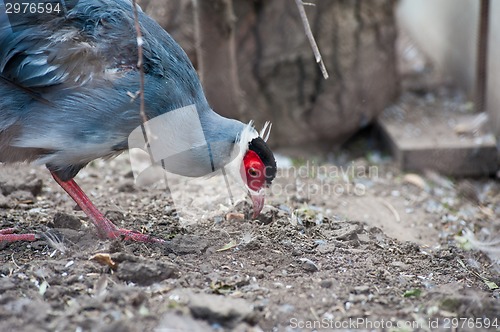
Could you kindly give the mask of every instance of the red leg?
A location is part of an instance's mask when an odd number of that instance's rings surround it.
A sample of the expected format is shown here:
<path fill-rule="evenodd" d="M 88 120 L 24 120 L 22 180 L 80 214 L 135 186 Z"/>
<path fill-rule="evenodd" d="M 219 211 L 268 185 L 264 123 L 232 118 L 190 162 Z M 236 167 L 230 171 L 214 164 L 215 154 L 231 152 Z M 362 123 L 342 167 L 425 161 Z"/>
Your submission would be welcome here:
<path fill-rule="evenodd" d="M 131 240 L 141 242 L 166 242 L 163 240 L 159 239 L 137 232 L 119 228 L 116 226 L 101 213 L 93 204 L 88 197 L 73 179 L 65 182 L 60 179 L 55 173 L 51 172 L 52 175 L 56 182 L 66 191 L 93 223 L 97 229 L 99 237 L 103 239 L 114 239 L 123 236 L 125 240 Z"/>
<path fill-rule="evenodd" d="M 26 241 L 34 241 L 38 239 L 38 236 L 34 234 L 12 234 L 17 230 L 14 228 L 10 228 L 6 229 L 0 230 L 0 243 L 5 242 Z"/>

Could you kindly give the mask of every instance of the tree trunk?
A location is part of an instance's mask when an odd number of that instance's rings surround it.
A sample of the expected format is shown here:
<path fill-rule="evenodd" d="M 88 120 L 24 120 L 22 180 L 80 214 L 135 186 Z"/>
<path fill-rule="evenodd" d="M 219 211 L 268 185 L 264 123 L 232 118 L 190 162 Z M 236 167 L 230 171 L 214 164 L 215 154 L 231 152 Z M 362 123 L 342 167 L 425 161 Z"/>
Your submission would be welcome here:
<path fill-rule="evenodd" d="M 164 7 L 174 3 L 183 10 L 176 12 L 177 25 L 164 25 L 193 59 L 192 51 L 201 53 L 201 72 L 209 100 L 217 112 L 246 121 L 253 119 L 260 124 L 269 119 L 274 123 L 270 143 L 275 146 L 288 147 L 292 146 L 323 145 L 328 148 L 343 141 L 372 120 L 397 97 L 399 84 L 395 56 L 396 27 L 394 17 L 395 0 L 326 0 L 315 1 L 315 6 L 306 6 L 308 18 L 330 75 L 329 80 L 324 80 L 315 61 L 294 1 L 288 0 L 233 0 L 233 8 L 236 19 L 233 46 L 232 41 L 232 19 L 229 0 L 198 1 L 199 6 L 200 48 L 193 50 L 192 43 L 194 36 L 190 10 L 186 3 L 192 0 L 163 0 L 156 5 Z M 239 109 L 239 99 L 247 112 L 241 115 Z M 151 0 L 147 10 L 153 13 L 158 10 L 150 8 L 155 0 Z M 236 54 L 237 74 L 233 70 L 235 66 L 232 54 Z M 237 92 L 239 83 L 243 92 L 243 97 Z M 186 15 L 187 20 L 178 20 L 180 15 Z"/>
<path fill-rule="evenodd" d="M 235 19 L 232 0 L 193 0 L 195 13 L 195 27 L 198 70 L 207 98 L 213 109 L 222 115 L 229 116 L 241 116 L 242 103 L 239 85 L 238 72 L 235 53 Z"/>
<path fill-rule="evenodd" d="M 238 20 L 237 48 L 242 87 L 256 112 L 247 115 L 262 121 L 271 119 L 273 123 L 272 143 L 282 146 L 312 143 L 329 145 L 341 142 L 372 121 L 397 95 L 398 85 L 395 50 L 396 30 L 393 11 L 394 0 L 375 0 L 317 1 L 315 6 L 305 6 L 314 34 L 331 77 L 325 81 L 314 59 L 297 10 L 293 2 L 287 0 L 261 1 L 235 0 L 235 10 Z"/>

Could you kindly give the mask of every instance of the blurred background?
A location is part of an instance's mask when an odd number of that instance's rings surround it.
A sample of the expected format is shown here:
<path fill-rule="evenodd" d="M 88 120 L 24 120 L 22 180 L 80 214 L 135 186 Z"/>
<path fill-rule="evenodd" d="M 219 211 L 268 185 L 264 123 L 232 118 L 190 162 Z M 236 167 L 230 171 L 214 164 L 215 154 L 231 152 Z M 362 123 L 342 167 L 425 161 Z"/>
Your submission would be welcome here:
<path fill-rule="evenodd" d="M 291 156 L 326 158 L 365 128 L 380 135 L 382 144 L 388 147 L 402 169 L 415 170 L 433 169 L 451 175 L 492 175 L 499 169 L 495 135 L 500 135 L 500 96 L 495 91 L 500 83 L 497 73 L 500 68 L 500 38 L 497 33 L 500 4 L 486 0 L 433 0 L 313 1 L 305 7 L 315 37 L 330 75 L 330 79 L 324 79 L 316 63 L 295 3 L 289 0 L 220 0 L 210 1 L 188 0 L 140 0 L 141 7 L 162 25 L 186 51 L 198 70 L 210 103 L 218 113 L 247 121 L 253 119 L 258 126 L 269 120 L 274 124 L 270 142 L 274 149 Z"/>

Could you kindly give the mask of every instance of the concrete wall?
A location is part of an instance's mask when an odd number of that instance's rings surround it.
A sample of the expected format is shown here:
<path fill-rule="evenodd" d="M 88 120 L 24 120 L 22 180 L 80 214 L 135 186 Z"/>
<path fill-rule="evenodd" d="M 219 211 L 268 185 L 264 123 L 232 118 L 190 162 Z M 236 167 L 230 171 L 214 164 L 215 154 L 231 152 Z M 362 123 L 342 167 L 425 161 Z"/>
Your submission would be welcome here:
<path fill-rule="evenodd" d="M 442 74 L 458 86 L 464 88 L 471 99 L 474 92 L 479 11 L 480 0 L 400 0 L 397 11 L 397 16 L 399 24 L 411 37 L 421 50 L 435 65 Z M 488 72 L 487 109 L 491 118 L 491 123 L 496 135 L 500 138 L 500 1 L 492 0 L 490 7 L 490 24 Z"/>
<path fill-rule="evenodd" d="M 397 16 L 400 26 L 407 31 L 413 40 L 443 74 L 472 95 L 474 84 L 478 19 L 479 11 L 479 0 L 401 0 L 397 10 Z"/>

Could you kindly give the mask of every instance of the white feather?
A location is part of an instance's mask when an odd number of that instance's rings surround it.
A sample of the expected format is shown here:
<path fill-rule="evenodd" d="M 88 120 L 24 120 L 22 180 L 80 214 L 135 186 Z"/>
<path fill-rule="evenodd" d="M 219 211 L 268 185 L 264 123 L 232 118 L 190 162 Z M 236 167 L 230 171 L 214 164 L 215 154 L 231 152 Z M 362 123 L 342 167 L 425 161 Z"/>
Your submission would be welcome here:
<path fill-rule="evenodd" d="M 266 143 L 268 139 L 269 138 L 272 127 L 272 123 L 268 121 L 267 120 L 263 127 L 260 133 L 260 136 Z"/>
<path fill-rule="evenodd" d="M 248 148 L 248 143 L 255 138 L 259 137 L 258 133 L 253 126 L 253 121 L 250 121 L 244 128 L 240 134 L 238 136 L 236 140 L 239 144 L 239 153 L 242 154 L 242 159 Z"/>

